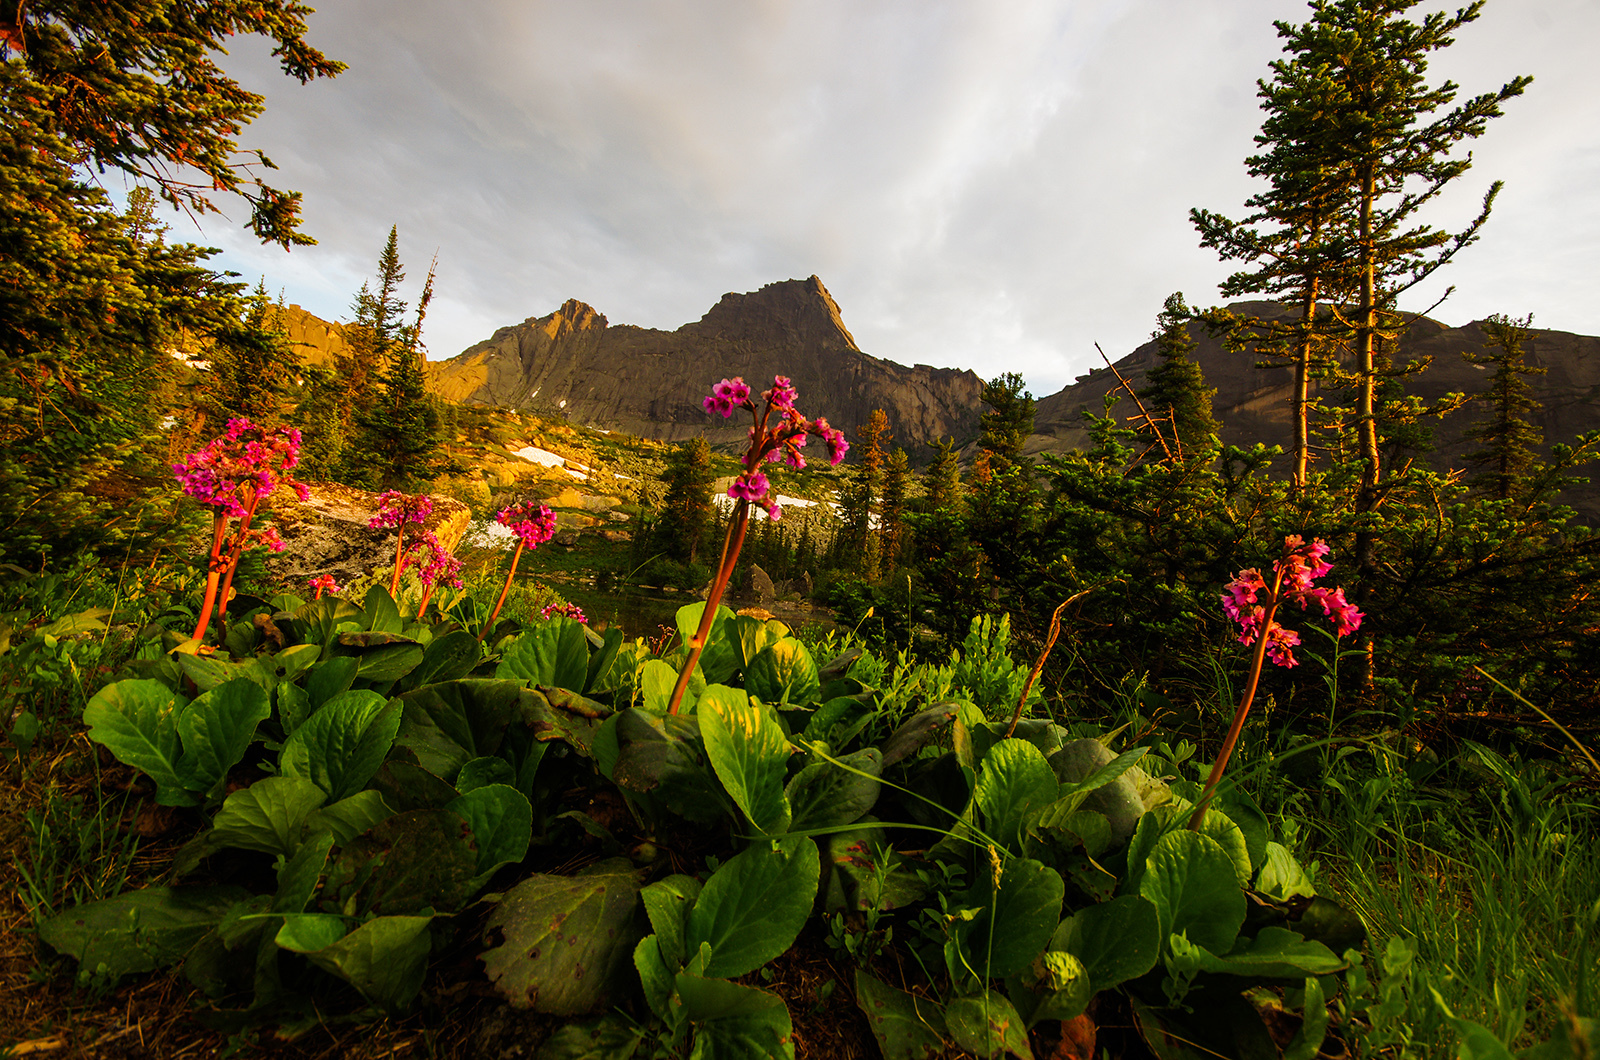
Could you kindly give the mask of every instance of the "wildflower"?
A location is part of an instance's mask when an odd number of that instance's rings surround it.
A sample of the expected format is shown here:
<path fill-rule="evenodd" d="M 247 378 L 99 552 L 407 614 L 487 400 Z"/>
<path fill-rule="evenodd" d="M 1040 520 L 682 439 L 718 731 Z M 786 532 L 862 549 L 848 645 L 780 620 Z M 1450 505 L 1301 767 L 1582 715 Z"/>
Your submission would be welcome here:
<path fill-rule="evenodd" d="M 424 532 L 413 544 L 407 556 L 407 565 L 416 564 L 420 566 L 419 576 L 423 586 L 423 594 L 418 606 L 417 615 L 419 619 L 423 616 L 436 584 L 442 582 L 457 588 L 462 587 L 459 575 L 463 563 L 440 544 L 433 532 Z"/>
<path fill-rule="evenodd" d="M 539 610 L 542 618 L 549 619 L 554 616 L 564 616 L 583 624 L 587 624 L 587 618 L 579 605 L 568 603 L 550 603 Z"/>
<path fill-rule="evenodd" d="M 511 565 L 501 592 L 488 618 L 480 628 L 477 639 L 481 642 L 493 625 L 506 600 L 524 548 L 535 548 L 553 538 L 557 524 L 556 514 L 540 502 L 527 501 L 501 510 L 495 518 L 498 523 L 510 529 L 517 539 Z"/>
<path fill-rule="evenodd" d="M 309 580 L 308 586 L 314 593 L 314 599 L 320 599 L 324 592 L 331 593 L 337 593 L 342 591 L 331 574 L 323 574 Z"/>
<path fill-rule="evenodd" d="M 728 495 L 737 500 L 758 501 L 765 497 L 770 487 L 769 481 L 764 474 L 758 471 L 748 471 L 735 479 L 728 491 Z"/>
<path fill-rule="evenodd" d="M 424 524 L 432 511 L 432 500 L 425 495 L 411 495 L 395 490 L 389 490 L 380 495 L 378 511 L 368 522 L 369 529 L 397 529 L 397 537 L 394 568 L 389 591 L 391 598 L 397 597 L 402 573 L 407 565 L 406 538 L 405 527 L 410 524 Z"/>
<path fill-rule="evenodd" d="M 1289 600 L 1305 611 L 1314 602 L 1321 607 L 1325 616 L 1333 620 L 1338 636 L 1345 636 L 1359 629 L 1363 614 L 1347 601 L 1342 588 L 1317 587 L 1312 583 L 1332 570 L 1332 564 L 1325 560 L 1331 548 L 1318 538 L 1308 545 L 1299 535 L 1286 536 L 1284 556 L 1274 564 L 1277 589 L 1269 588 L 1260 572 L 1254 569 L 1241 570 L 1225 588 L 1222 600 L 1224 610 L 1240 627 L 1239 642 L 1246 645 L 1254 644 L 1265 623 L 1269 623 L 1267 654 L 1276 665 L 1290 667 L 1298 664 L 1291 649 L 1300 642 L 1299 636 L 1284 629 L 1270 618 L 1280 601 Z"/>

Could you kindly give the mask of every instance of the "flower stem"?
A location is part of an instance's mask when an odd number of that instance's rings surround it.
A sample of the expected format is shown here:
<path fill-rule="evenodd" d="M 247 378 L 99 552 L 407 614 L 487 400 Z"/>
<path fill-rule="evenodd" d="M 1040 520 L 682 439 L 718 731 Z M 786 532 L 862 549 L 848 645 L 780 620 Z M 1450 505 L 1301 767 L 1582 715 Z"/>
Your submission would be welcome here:
<path fill-rule="evenodd" d="M 227 566 L 220 556 L 229 517 L 219 510 L 214 517 L 214 528 L 213 543 L 208 564 L 208 575 L 201 613 L 191 639 L 200 640 L 204 635 L 212 614 L 222 573 Z"/>
<path fill-rule="evenodd" d="M 225 639 L 227 630 L 226 617 L 232 582 L 243 553 L 248 542 L 249 530 L 260 499 L 252 489 L 250 499 L 245 514 L 241 519 L 232 547 L 227 568 L 218 594 L 220 605 L 218 610 L 219 632 L 219 644 Z"/>
<path fill-rule="evenodd" d="M 501 592 L 491 613 L 480 629 L 477 639 L 481 643 L 500 612 L 509 593 L 519 560 L 526 542 L 520 538 L 514 551 L 512 563 Z"/>
<path fill-rule="evenodd" d="M 398 600 L 398 593 L 402 571 L 404 530 L 405 522 L 403 517 L 397 528 L 397 535 L 396 558 L 389 592 L 392 599 Z"/>
<path fill-rule="evenodd" d="M 1282 585 L 1284 565 L 1280 563 L 1277 567 L 1273 585 L 1266 602 L 1263 620 L 1258 633 L 1247 686 L 1225 739 L 1212 768 L 1188 825 L 1189 830 L 1198 831 L 1202 826 L 1211 800 L 1240 737 L 1257 689 L 1275 613 L 1280 600 L 1279 593 Z"/>
<path fill-rule="evenodd" d="M 668 714 L 677 714 L 690 679 L 707 641 L 722 596 L 730 579 L 742 546 L 748 524 L 749 504 L 748 500 L 740 499 L 736 503 L 734 516 L 726 535 L 717 575 L 711 587 L 699 627 L 689 642 L 689 654 L 675 684 L 669 703 Z"/>

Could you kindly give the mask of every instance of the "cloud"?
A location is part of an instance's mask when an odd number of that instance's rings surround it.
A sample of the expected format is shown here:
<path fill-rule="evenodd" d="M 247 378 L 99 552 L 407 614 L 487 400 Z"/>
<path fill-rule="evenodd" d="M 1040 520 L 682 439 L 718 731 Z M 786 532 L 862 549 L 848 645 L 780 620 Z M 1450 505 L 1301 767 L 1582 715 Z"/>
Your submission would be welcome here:
<path fill-rule="evenodd" d="M 321 243 L 285 255 L 212 218 L 199 239 L 223 248 L 222 262 L 323 315 L 341 318 L 395 223 L 414 292 L 437 250 L 439 287 L 426 335 L 433 357 L 449 356 L 502 327 L 580 297 L 617 322 L 671 328 L 698 317 L 723 293 L 816 273 L 828 284 L 863 349 L 897 361 L 1023 372 L 1036 394 L 1050 393 L 1098 362 L 1096 340 L 1115 358 L 1145 339 L 1171 290 L 1205 305 L 1229 270 L 1196 244 L 1186 213 L 1198 205 L 1236 216 L 1253 188 L 1242 167 L 1260 121 L 1254 85 L 1281 48 L 1270 20 L 1303 18 L 1304 8 L 1263 0 L 1021 0 L 1002 6 L 950 0 L 672 0 L 644 5 L 628 0 L 351 0 L 313 15 L 311 40 L 352 67 L 335 81 L 303 87 L 281 75 L 260 43 L 243 40 L 224 66 L 267 99 L 265 114 L 241 138 L 279 164 L 278 184 L 304 191 L 307 228 Z M 1600 81 L 1582 48 L 1600 32 L 1600 11 L 1585 0 L 1498 1 L 1433 66 L 1477 93 L 1527 71 L 1540 79 L 1476 145 L 1475 167 L 1439 208 L 1439 223 L 1460 223 L 1492 178 L 1508 184 L 1481 243 L 1444 272 L 1459 291 L 1437 315 L 1454 323 L 1496 312 L 1534 312 L 1542 326 L 1600 333 L 1600 307 L 1589 289 L 1600 258 L 1599 153 L 1588 130 L 1600 127 Z"/>

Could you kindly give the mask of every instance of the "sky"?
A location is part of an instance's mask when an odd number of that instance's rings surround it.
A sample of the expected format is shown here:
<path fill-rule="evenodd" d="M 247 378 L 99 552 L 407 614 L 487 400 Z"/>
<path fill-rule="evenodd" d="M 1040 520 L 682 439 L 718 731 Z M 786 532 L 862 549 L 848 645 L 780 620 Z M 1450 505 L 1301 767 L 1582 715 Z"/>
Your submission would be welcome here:
<path fill-rule="evenodd" d="M 239 138 L 277 163 L 271 184 L 304 192 L 305 229 L 320 242 L 288 252 L 254 244 L 237 201 L 221 217 L 171 218 L 172 236 L 220 248 L 215 262 L 328 319 L 343 320 L 395 224 L 412 300 L 435 254 L 439 278 L 423 337 L 434 360 L 454 355 L 502 328 L 579 298 L 616 323 L 671 329 L 699 318 L 726 292 L 747 292 L 781 279 L 820 275 L 863 351 L 895 362 L 1021 373 L 1036 396 L 1055 392 L 1100 363 L 1096 342 L 1115 360 L 1147 339 L 1168 293 L 1208 306 L 1233 268 L 1199 245 L 1187 214 L 1196 206 L 1242 218 L 1245 199 L 1264 186 L 1244 172 L 1262 119 L 1255 84 L 1282 51 L 1273 20 L 1306 21 L 1302 0 L 328 0 L 310 19 L 309 41 L 350 68 L 336 79 L 303 86 L 280 73 L 263 42 L 240 38 L 221 65 L 265 100 L 265 112 Z M 1402 304 L 1424 311 L 1452 284 L 1457 290 L 1431 315 L 1454 326 L 1498 312 L 1534 316 L 1535 326 L 1600 335 L 1600 63 L 1600 4 L 1592 0 L 1493 0 L 1430 65 L 1430 78 L 1459 82 L 1465 96 L 1493 90 L 1520 73 L 1536 79 L 1472 145 L 1474 165 L 1424 216 L 1440 228 L 1468 223 L 1492 180 L 1506 182 L 1482 238 Z"/>

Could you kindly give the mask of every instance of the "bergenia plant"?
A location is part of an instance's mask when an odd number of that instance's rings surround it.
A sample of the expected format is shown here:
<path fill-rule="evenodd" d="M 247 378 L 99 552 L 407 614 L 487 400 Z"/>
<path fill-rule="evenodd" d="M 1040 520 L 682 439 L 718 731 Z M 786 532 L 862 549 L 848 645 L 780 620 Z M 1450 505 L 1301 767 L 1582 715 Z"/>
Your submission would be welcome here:
<path fill-rule="evenodd" d="M 248 548 L 260 545 L 279 552 L 285 546 L 272 526 L 253 530 L 251 523 L 261 503 L 281 484 L 289 486 L 304 501 L 309 489 L 288 474 L 297 466 L 302 434 L 289 427 L 263 428 L 244 418 L 230 419 L 225 433 L 172 467 L 183 492 L 214 511 L 214 525 L 204 600 L 192 639 L 202 639 L 220 598 L 225 606 L 240 559 Z"/>
<path fill-rule="evenodd" d="M 521 554 L 525 548 L 535 548 L 554 537 L 557 521 L 554 511 L 534 500 L 500 510 L 495 521 L 511 530 L 517 540 L 510 569 L 493 610 L 478 632 L 480 643 L 493 625 L 508 596 Z"/>
<path fill-rule="evenodd" d="M 331 574 L 323 574 L 309 580 L 308 586 L 314 593 L 313 599 L 320 599 L 324 592 L 331 593 L 337 593 L 342 591 Z"/>
<path fill-rule="evenodd" d="M 380 495 L 378 512 L 368 522 L 369 529 L 397 529 L 396 558 L 389 591 L 391 598 L 397 598 L 401 577 L 406 565 L 406 526 L 410 524 L 424 524 L 432 511 L 432 502 L 426 495 L 410 495 L 391 489 Z"/>
<path fill-rule="evenodd" d="M 1279 605 L 1287 600 L 1306 610 L 1316 603 L 1334 624 L 1338 638 L 1357 631 L 1364 615 L 1345 599 L 1344 589 L 1314 586 L 1313 582 L 1327 574 L 1333 566 L 1325 560 L 1331 548 L 1318 538 L 1307 544 L 1300 535 L 1286 536 L 1283 557 L 1274 563 L 1274 578 L 1269 586 L 1258 569 L 1241 570 L 1226 587 L 1222 599 L 1224 611 L 1240 626 L 1239 642 L 1255 647 L 1246 688 L 1189 824 L 1197 831 L 1203 823 L 1209 803 L 1240 736 L 1253 700 L 1266 658 L 1285 668 L 1298 665 L 1292 650 L 1301 642 L 1298 634 L 1275 621 Z"/>
<path fill-rule="evenodd" d="M 564 616 L 585 625 L 588 621 L 584 612 L 578 605 L 570 603 L 553 603 L 543 606 L 540 611 L 541 617 L 548 619 L 555 616 Z"/>
<path fill-rule="evenodd" d="M 842 432 L 831 427 L 825 419 L 808 420 L 794 407 L 797 393 L 789 377 L 776 376 L 771 388 L 761 394 L 764 404 L 759 411 L 751 396 L 751 388 L 739 377 L 723 379 L 703 401 L 704 410 L 729 418 L 737 408 L 748 410 L 752 418 L 750 444 L 742 461 L 744 469 L 727 491 L 736 503 L 717 569 L 699 627 L 688 643 L 689 652 L 669 701 L 669 713 L 676 714 L 709 635 L 720 601 L 734 570 L 747 529 L 750 504 L 760 505 L 773 521 L 781 518 L 782 510 L 762 469 L 763 464 L 782 460 L 797 469 L 807 466 L 800 450 L 813 434 L 825 441 L 832 465 L 839 464 L 850 447 Z"/>
<path fill-rule="evenodd" d="M 409 561 L 420 565 L 419 575 L 423 586 L 423 592 L 415 617 L 422 619 L 435 587 L 440 582 L 459 589 L 462 583 L 459 574 L 462 568 L 462 562 L 440 544 L 433 532 L 423 532 L 408 552 Z"/>

